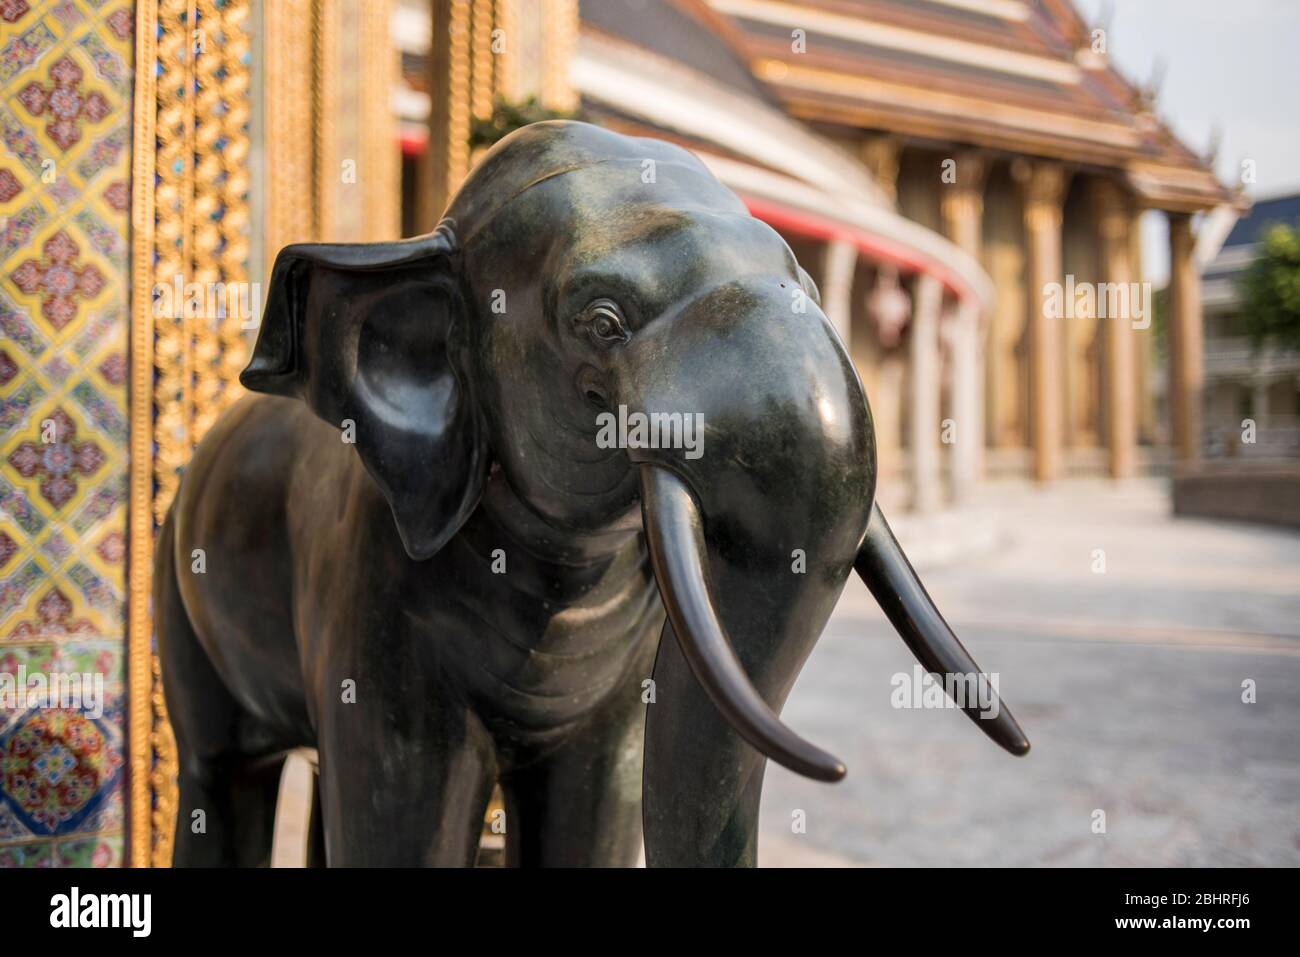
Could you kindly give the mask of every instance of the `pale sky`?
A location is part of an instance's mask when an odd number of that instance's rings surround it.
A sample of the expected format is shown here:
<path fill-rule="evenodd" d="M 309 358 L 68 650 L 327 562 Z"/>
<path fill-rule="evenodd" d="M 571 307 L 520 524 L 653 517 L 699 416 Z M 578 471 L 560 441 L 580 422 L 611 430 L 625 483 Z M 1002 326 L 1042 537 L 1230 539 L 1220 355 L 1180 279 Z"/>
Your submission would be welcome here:
<path fill-rule="evenodd" d="M 1217 125 L 1222 135 L 1216 168 L 1222 181 L 1233 185 L 1240 180 L 1243 159 L 1255 160 L 1257 183 L 1247 187 L 1248 195 L 1263 198 L 1300 189 L 1300 0 L 1076 0 L 1076 8 L 1096 26 L 1109 9 L 1108 51 L 1125 77 L 1144 84 L 1151 76 L 1157 59 L 1163 60 L 1165 68 L 1156 110 L 1186 145 L 1201 153 L 1208 148 L 1211 128 Z M 1150 280 L 1161 284 L 1167 274 L 1166 233 L 1161 217 L 1149 217 L 1144 224 L 1144 263 Z"/>

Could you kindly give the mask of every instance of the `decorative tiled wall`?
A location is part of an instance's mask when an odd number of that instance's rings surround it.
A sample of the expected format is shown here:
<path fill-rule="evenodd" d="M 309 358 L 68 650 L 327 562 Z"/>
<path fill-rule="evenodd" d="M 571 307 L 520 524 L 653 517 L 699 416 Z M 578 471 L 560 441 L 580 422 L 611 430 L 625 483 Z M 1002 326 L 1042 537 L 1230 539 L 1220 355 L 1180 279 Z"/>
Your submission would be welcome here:
<path fill-rule="evenodd" d="M 330 223 L 351 237 L 393 238 L 398 220 L 398 151 L 391 114 L 371 108 L 345 131 L 334 128 L 349 89 L 365 102 L 384 102 L 398 63 L 388 38 L 388 0 L 0 0 L 0 866 L 168 864 L 175 810 L 175 751 L 159 686 L 149 607 L 153 539 L 195 442 L 235 396 L 249 341 L 239 316 L 172 314 L 154 301 L 159 284 L 198 282 L 228 286 L 249 281 L 253 249 L 316 238 L 315 229 Z M 105 698 L 86 707 L 55 706 L 13 693 L 19 676 L 42 681 L 55 674 L 101 676 Z M 361 171 L 357 195 L 330 188 L 345 159 Z M 254 167 L 262 162 L 264 222 L 252 222 Z M 264 105 L 265 138 L 255 150 L 251 141 L 254 102 Z M 304 208 L 312 231 L 286 229 L 286 212 Z M 341 214 L 348 203 L 365 209 L 364 230 Z M 264 63 L 254 64 L 253 39 L 261 31 Z M 309 118 L 302 136 L 285 118 Z"/>
<path fill-rule="evenodd" d="M 0 706 L 0 866 L 117 865 L 123 861 L 125 585 L 127 434 L 127 318 L 129 183 L 134 13 L 132 0 L 0 0 L 0 674 L 88 673 L 104 676 L 103 710 Z"/>

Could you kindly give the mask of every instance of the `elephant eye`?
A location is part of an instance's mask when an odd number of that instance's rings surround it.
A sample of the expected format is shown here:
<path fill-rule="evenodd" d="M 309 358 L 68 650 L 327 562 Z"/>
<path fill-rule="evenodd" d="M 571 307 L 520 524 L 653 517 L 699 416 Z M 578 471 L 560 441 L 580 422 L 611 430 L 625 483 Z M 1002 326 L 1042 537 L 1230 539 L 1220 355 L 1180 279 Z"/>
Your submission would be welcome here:
<path fill-rule="evenodd" d="M 625 342 L 630 338 L 617 305 L 609 299 L 599 299 L 589 305 L 584 312 L 585 325 L 593 339 L 604 342 Z"/>

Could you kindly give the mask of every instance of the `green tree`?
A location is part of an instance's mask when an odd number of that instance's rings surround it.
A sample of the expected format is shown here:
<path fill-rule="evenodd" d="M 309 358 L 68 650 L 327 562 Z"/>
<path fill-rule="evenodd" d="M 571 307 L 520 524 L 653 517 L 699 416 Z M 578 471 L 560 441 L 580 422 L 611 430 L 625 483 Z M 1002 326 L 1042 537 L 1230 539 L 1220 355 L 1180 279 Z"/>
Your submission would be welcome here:
<path fill-rule="evenodd" d="M 1240 281 L 1239 289 L 1243 303 L 1242 329 L 1258 349 L 1266 344 L 1290 350 L 1300 351 L 1300 236 L 1295 228 L 1279 224 L 1268 229 L 1262 240 L 1260 254 Z"/>
<path fill-rule="evenodd" d="M 492 145 L 514 130 L 535 122 L 558 119 L 583 119 L 580 113 L 547 109 L 534 97 L 530 97 L 522 103 L 513 103 L 503 100 L 498 100 L 489 119 L 473 119 L 469 140 L 471 148 Z"/>

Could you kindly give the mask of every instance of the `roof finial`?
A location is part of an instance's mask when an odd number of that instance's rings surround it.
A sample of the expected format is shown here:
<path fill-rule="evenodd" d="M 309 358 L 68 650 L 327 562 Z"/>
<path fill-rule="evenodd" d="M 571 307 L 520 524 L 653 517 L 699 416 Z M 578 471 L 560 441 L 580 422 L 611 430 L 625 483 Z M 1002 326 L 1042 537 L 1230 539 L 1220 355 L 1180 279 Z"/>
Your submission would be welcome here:
<path fill-rule="evenodd" d="M 1221 123 L 1216 119 L 1211 123 L 1207 148 L 1205 157 L 1207 165 L 1212 168 L 1216 165 L 1222 144 L 1223 136 L 1223 131 Z"/>
<path fill-rule="evenodd" d="M 1167 70 L 1167 62 L 1163 56 L 1157 56 L 1154 60 L 1150 77 L 1140 90 L 1143 107 L 1150 112 L 1154 112 L 1154 108 L 1164 81 Z"/>
<path fill-rule="evenodd" d="M 1098 12 L 1096 19 L 1096 25 L 1104 34 L 1108 34 L 1114 14 L 1114 0 L 1104 0 Z"/>

